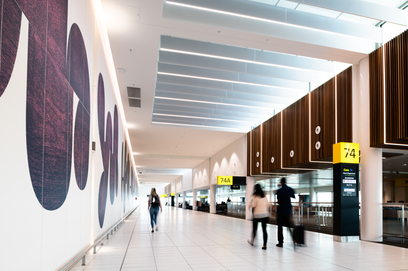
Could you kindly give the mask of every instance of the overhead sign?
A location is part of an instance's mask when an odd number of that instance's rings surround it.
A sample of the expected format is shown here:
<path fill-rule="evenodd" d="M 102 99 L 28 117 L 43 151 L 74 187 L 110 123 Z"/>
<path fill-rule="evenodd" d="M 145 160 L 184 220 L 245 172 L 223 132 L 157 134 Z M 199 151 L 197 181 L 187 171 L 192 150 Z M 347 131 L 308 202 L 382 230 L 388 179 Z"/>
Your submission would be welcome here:
<path fill-rule="evenodd" d="M 240 190 L 240 185 L 238 184 L 235 184 L 231 185 L 231 190 Z"/>
<path fill-rule="evenodd" d="M 217 184 L 220 185 L 233 185 L 233 176 L 218 176 L 217 179 Z"/>
<path fill-rule="evenodd" d="M 341 143 L 334 144 L 333 147 L 333 164 L 343 163 L 354 164 L 359 164 L 360 160 L 359 155 L 359 145 L 358 143 L 354 143 L 340 142 Z"/>

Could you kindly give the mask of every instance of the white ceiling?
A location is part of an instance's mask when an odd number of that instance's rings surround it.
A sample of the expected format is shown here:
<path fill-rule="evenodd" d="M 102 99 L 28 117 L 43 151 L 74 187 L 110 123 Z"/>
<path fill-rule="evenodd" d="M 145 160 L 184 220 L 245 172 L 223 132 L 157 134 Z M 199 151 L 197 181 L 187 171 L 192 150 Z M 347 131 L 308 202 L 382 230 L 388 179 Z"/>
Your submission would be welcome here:
<path fill-rule="evenodd" d="M 193 168 L 244 135 L 253 127 L 258 125 L 308 92 L 309 86 L 313 89 L 350 64 L 356 64 L 378 46 L 373 40 L 387 36 L 377 25 L 382 21 L 299 3 L 280 0 L 173 0 L 179 3 L 191 3 L 223 8 L 230 12 L 259 14 L 259 8 L 278 14 L 286 13 L 292 25 L 274 23 L 170 4 L 162 0 L 101 0 L 114 61 L 116 68 L 124 69 L 125 73 L 117 73 L 130 138 L 141 182 L 172 182 L 182 175 L 183 170 Z M 141 108 L 128 107 L 127 87 L 141 88 Z M 357 2 L 369 2 L 396 7 L 403 5 L 405 1 L 394 0 L 380 1 L 369 1 L 353 0 Z M 390 27 L 388 36 L 400 33 L 406 26 Z M 180 51 L 159 50 L 165 48 Z M 316 32 L 311 27 L 320 28 Z"/>

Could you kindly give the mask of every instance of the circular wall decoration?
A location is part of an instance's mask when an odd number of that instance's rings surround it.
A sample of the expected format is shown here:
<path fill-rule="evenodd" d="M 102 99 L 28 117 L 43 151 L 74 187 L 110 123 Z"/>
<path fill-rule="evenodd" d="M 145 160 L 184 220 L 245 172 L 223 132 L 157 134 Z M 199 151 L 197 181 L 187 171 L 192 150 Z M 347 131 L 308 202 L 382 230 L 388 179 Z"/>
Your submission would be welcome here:
<path fill-rule="evenodd" d="M 294 157 L 294 151 L 292 149 L 290 152 L 290 157 Z"/>
<path fill-rule="evenodd" d="M 256 155 L 256 157 L 259 157 L 259 152 L 257 152 Z"/>
<path fill-rule="evenodd" d="M 274 157 L 271 158 L 271 163 L 274 163 Z"/>
<path fill-rule="evenodd" d="M 318 140 L 315 145 L 316 150 L 319 150 L 321 146 L 321 144 Z"/>
<path fill-rule="evenodd" d="M 320 134 L 321 130 L 321 127 L 319 126 L 318 125 L 315 129 L 315 133 L 318 134 Z"/>
<path fill-rule="evenodd" d="M 256 166 L 259 167 L 259 162 L 257 162 Z"/>

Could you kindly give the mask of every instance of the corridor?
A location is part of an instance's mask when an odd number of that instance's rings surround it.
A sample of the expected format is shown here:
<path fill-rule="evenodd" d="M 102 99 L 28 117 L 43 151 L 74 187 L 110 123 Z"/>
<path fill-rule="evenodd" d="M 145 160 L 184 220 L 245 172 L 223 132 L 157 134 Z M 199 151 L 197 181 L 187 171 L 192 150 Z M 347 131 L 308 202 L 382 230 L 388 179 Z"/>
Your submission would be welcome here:
<path fill-rule="evenodd" d="M 79 264 L 71 270 L 77 271 L 82 270 L 89 271 L 102 270 L 122 271 L 139 270 L 175 270 L 179 271 L 190 270 L 216 271 L 221 270 L 283 270 L 287 271 L 296 270 L 398 270 L 408 270 L 408 249 L 367 242 L 341 243 L 331 241 L 333 236 L 319 233 L 306 232 L 307 247 L 301 247 L 294 251 L 293 243 L 287 238 L 283 248 L 276 248 L 276 226 L 268 225 L 269 238 L 267 251 L 262 250 L 262 234 L 258 234 L 257 239 L 253 247 L 246 242 L 250 234 L 252 222 L 245 220 L 165 206 L 159 217 L 159 228 L 157 232 L 151 233 L 150 220 L 147 210 L 147 206 L 142 205 L 129 217 L 121 228 L 102 246 L 98 246 L 98 251 L 95 255 L 91 251 L 86 257 L 86 267 Z"/>

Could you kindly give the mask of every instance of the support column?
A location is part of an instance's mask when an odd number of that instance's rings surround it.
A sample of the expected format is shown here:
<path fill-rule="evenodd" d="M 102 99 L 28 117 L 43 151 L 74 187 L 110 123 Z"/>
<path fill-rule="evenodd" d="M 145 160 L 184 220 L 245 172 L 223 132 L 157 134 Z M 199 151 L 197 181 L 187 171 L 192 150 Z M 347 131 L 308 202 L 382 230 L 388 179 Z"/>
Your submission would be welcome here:
<path fill-rule="evenodd" d="M 311 185 L 313 185 L 313 181 L 311 178 L 309 181 L 309 202 L 316 202 L 317 200 L 315 189 L 316 188 Z"/>
<path fill-rule="evenodd" d="M 175 193 L 175 207 L 178 208 L 179 194 L 180 193 Z"/>
<path fill-rule="evenodd" d="M 370 142 L 369 87 L 369 61 L 367 57 L 360 61 L 359 66 L 353 66 L 353 141 L 360 144 L 361 157 L 360 166 L 361 213 L 360 222 L 360 230 L 361 240 L 368 241 L 382 241 L 383 229 L 382 200 L 382 192 L 383 188 L 382 179 L 382 149 L 374 148 L 370 148 Z"/>
<path fill-rule="evenodd" d="M 216 185 L 210 185 L 210 212 L 211 214 L 215 214 L 216 212 Z"/>
<path fill-rule="evenodd" d="M 254 177 L 247 177 L 246 180 L 247 185 L 246 186 L 246 220 L 252 220 L 253 217 L 252 212 L 249 208 L 249 205 L 252 199 L 254 190 L 255 182 L 255 181 Z"/>
<path fill-rule="evenodd" d="M 185 204 L 186 200 L 186 192 L 183 192 L 183 197 L 182 208 L 185 209 L 186 208 Z"/>
<path fill-rule="evenodd" d="M 193 199 L 192 201 L 193 205 L 192 204 L 193 211 L 196 211 L 197 203 L 197 190 L 195 189 L 193 189 Z"/>

